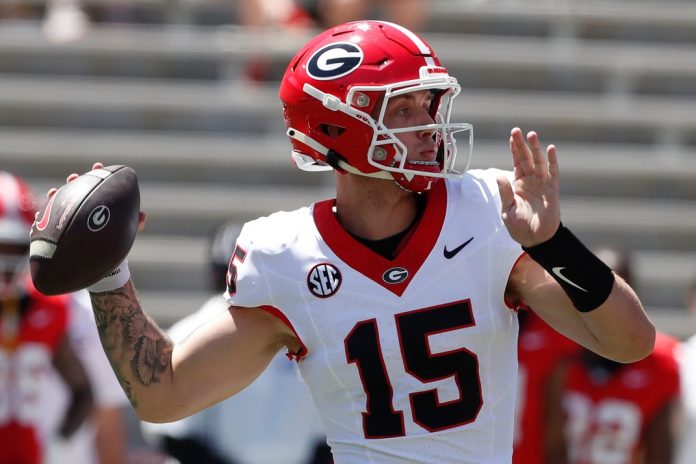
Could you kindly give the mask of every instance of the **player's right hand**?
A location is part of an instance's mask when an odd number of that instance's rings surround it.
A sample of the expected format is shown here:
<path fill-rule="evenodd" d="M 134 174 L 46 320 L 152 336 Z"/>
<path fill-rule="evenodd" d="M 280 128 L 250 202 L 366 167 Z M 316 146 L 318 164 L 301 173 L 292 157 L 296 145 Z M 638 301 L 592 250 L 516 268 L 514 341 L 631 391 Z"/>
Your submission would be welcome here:
<path fill-rule="evenodd" d="M 139 213 L 138 232 L 142 231 L 144 229 L 147 217 L 144 212 L 140 211 Z M 46 195 L 47 199 L 49 199 L 58 192 L 58 188 L 54 187 L 48 190 Z M 76 179 L 80 174 L 76 173 L 72 173 L 66 177 L 66 184 Z M 100 169 L 104 167 L 104 164 L 100 162 L 95 162 L 92 166 L 92 170 Z M 39 219 L 38 218 L 39 212 L 35 213 L 35 220 Z"/>

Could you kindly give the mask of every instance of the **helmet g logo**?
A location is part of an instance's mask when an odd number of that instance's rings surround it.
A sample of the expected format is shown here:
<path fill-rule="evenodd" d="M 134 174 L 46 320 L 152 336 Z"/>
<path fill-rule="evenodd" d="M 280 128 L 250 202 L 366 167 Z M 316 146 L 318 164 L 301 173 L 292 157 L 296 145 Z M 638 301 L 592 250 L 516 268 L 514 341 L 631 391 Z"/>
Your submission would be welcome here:
<path fill-rule="evenodd" d="M 330 44 L 316 51 L 310 58 L 307 64 L 307 74 L 311 77 L 317 80 L 330 80 L 342 77 L 352 72 L 359 67 L 363 60 L 364 56 L 362 49 L 353 43 L 348 43 L 343 42 Z"/>

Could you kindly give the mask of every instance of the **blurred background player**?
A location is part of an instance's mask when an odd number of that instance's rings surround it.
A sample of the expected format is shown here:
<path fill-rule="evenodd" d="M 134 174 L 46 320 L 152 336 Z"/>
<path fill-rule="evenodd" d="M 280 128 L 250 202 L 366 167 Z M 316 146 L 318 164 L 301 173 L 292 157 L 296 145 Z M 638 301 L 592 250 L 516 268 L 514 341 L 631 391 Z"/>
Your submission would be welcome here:
<path fill-rule="evenodd" d="M 81 291 L 70 295 L 70 319 L 68 335 L 74 349 L 84 365 L 94 394 L 95 406 L 91 415 L 68 440 L 52 440 L 45 464 L 125 464 L 127 460 L 126 426 L 123 411 L 123 407 L 131 407 L 109 364 L 100 342 L 87 291 Z M 67 405 L 67 391 L 57 377 L 53 376 L 55 395 L 50 407 L 55 414 L 62 415 Z"/>
<path fill-rule="evenodd" d="M 260 377 L 242 392 L 197 414 L 176 422 L 163 424 L 142 423 L 144 435 L 157 446 L 183 464 L 286 464 L 324 464 L 332 461 L 318 414 L 306 386 L 299 376 L 295 365 L 280 352 Z M 241 224 L 230 222 L 217 227 L 211 239 L 209 261 L 211 289 L 216 293 L 198 311 L 173 325 L 168 332 L 175 342 L 182 340 L 211 317 L 229 308 L 223 297 L 229 260 L 235 248 L 236 239 L 241 229 Z"/>
<path fill-rule="evenodd" d="M 430 1 L 426 0 L 315 0 L 318 15 L 326 27 L 332 27 L 346 22 L 379 17 L 391 22 L 399 24 L 415 32 L 423 31 L 429 19 Z"/>
<path fill-rule="evenodd" d="M 684 416 L 683 429 L 681 433 L 680 439 L 678 456 L 676 460 L 676 464 L 691 464 L 696 463 L 696 334 L 693 335 L 683 343 L 679 358 L 682 390 L 682 402 L 684 409 Z M 686 299 L 686 307 L 696 321 L 696 277 L 692 282 L 687 292 Z"/>
<path fill-rule="evenodd" d="M 91 27 L 91 21 L 89 17 L 83 9 L 80 0 L 46 0 L 46 8 L 41 27 L 42 32 L 47 41 L 54 43 L 64 43 L 76 41 L 84 37 Z"/>
<path fill-rule="evenodd" d="M 245 69 L 245 76 L 250 83 L 259 83 L 273 79 L 272 65 L 265 51 L 270 42 L 277 40 L 277 33 L 279 28 L 285 31 L 300 34 L 314 30 L 332 27 L 343 23 L 371 18 L 379 18 L 399 24 L 415 32 L 424 31 L 429 19 L 429 0 L 237 0 L 237 14 L 239 23 L 248 28 L 249 33 L 256 38 L 250 41 L 257 48 L 250 56 Z M 75 0 L 52 0 L 70 2 Z"/>
<path fill-rule="evenodd" d="M 556 424 L 562 421 L 561 390 L 564 365 L 579 352 L 580 346 L 552 328 L 531 310 L 521 310 L 518 315 L 520 325 L 518 343 L 518 390 L 515 419 L 513 464 L 529 464 L 558 463 L 558 455 L 564 453 L 564 449 L 553 448 L 562 442 L 562 428 L 549 428 L 547 424 Z M 550 403 L 560 407 L 547 407 Z"/>
<path fill-rule="evenodd" d="M 379 17 L 379 18 L 399 24 L 415 32 L 423 31 L 429 19 L 430 0 L 237 0 L 237 13 L 241 24 L 253 28 L 274 27 L 280 24 L 319 28 L 328 28 L 347 22 Z M 56 1 L 77 1 L 75 0 L 52 0 Z"/>
<path fill-rule="evenodd" d="M 270 60 L 266 53 L 267 44 L 264 38 L 268 39 L 281 28 L 287 31 L 293 31 L 300 32 L 315 25 L 314 21 L 306 10 L 295 0 L 237 0 L 237 13 L 240 24 L 246 27 L 254 39 L 248 42 L 257 47 L 249 55 L 250 57 L 246 65 L 244 73 L 248 83 L 259 83 L 270 79 Z"/>
<path fill-rule="evenodd" d="M 635 363 L 623 364 L 608 360 L 584 349 L 568 364 L 563 383 L 562 402 L 566 417 L 565 425 L 550 423 L 546 426 L 551 430 L 564 429 L 565 444 L 557 445 L 556 449 L 566 448 L 567 462 L 557 455 L 553 463 L 590 464 L 664 464 L 673 462 L 677 435 L 676 425 L 680 414 L 680 381 L 676 354 L 679 343 L 677 339 L 658 332 L 654 350 L 649 356 Z M 629 255 L 621 249 L 601 248 L 596 251 L 597 256 L 631 284 L 632 280 L 631 265 Z"/>
<path fill-rule="evenodd" d="M 43 464 L 46 445 L 54 433 L 63 439 L 71 436 L 92 412 L 93 396 L 85 369 L 73 349 L 67 335 L 69 320 L 68 296 L 49 297 L 42 295 L 33 288 L 28 272 L 29 234 L 35 211 L 33 198 L 26 184 L 19 178 L 5 171 L 0 171 L 0 444 L 0 463 Z M 67 390 L 68 402 L 64 415 L 55 421 L 46 420 L 45 412 L 52 399 L 52 385 L 47 382 L 54 368 Z"/>

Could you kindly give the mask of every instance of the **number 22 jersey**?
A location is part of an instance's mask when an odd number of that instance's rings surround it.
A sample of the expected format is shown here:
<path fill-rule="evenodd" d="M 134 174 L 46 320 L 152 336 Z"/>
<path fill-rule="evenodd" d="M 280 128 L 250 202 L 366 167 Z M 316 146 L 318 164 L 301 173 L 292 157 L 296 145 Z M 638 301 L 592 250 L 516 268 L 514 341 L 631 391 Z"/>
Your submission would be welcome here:
<path fill-rule="evenodd" d="M 495 177 L 501 170 L 472 170 L 460 179 L 438 182 L 428 194 L 420 221 L 403 241 L 394 258 L 388 260 L 357 241 L 340 226 L 334 214 L 335 200 L 322 201 L 292 212 L 281 212 L 245 224 L 229 266 L 227 301 L 240 307 L 258 307 L 273 313 L 291 327 L 303 346 L 297 354 L 298 366 L 320 412 L 336 464 L 393 463 L 507 463 L 511 462 L 517 367 L 517 317 L 504 303 L 504 291 L 512 268 L 523 251 L 509 235 L 500 217 L 501 202 Z"/>
<path fill-rule="evenodd" d="M 23 313 L 16 326 L 0 319 L 0 463 L 41 464 L 45 445 L 51 433 L 52 424 L 47 419 L 45 414 L 51 398 L 50 387 L 46 384 L 54 367 L 52 360 L 67 332 L 68 316 L 67 298 L 63 296 L 45 297 L 31 287 L 28 298 L 21 302 Z"/>

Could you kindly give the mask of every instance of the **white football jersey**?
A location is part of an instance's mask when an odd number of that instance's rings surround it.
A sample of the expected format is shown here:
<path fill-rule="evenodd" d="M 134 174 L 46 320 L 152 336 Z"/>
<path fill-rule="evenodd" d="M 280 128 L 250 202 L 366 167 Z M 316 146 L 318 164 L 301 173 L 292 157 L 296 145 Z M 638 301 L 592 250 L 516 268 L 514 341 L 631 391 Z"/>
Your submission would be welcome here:
<path fill-rule="evenodd" d="M 471 171 L 459 179 L 440 182 L 430 191 L 422 217 L 393 260 L 386 259 L 355 240 L 338 224 L 331 199 L 293 212 L 282 212 L 247 223 L 239 236 L 228 274 L 228 303 L 244 307 L 260 307 L 277 315 L 290 326 L 304 346 L 297 355 L 299 368 L 321 414 L 336 464 L 393 463 L 511 463 L 517 367 L 517 317 L 504 303 L 504 292 L 510 271 L 521 254 L 521 246 L 510 237 L 500 217 L 501 204 L 495 177 L 501 170 Z"/>

